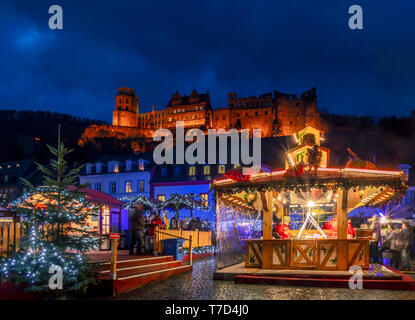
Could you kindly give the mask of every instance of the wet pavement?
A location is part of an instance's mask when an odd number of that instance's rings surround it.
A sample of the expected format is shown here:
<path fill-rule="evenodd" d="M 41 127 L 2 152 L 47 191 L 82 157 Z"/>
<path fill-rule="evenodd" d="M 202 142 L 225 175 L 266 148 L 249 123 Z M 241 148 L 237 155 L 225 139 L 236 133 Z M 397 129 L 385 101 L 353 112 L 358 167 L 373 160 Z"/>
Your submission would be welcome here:
<path fill-rule="evenodd" d="M 351 300 L 393 300 L 398 299 L 415 300 L 415 291 L 371 290 L 357 290 L 334 288 L 316 288 L 267 285 L 236 284 L 232 281 L 213 280 L 212 275 L 215 269 L 215 259 L 213 257 L 200 260 L 194 261 L 193 271 L 158 282 L 146 285 L 131 292 L 120 295 L 112 299 L 133 300 L 168 300 L 172 299 L 185 300 L 220 300 L 224 299 L 235 300 L 336 300 L 340 299 Z"/>

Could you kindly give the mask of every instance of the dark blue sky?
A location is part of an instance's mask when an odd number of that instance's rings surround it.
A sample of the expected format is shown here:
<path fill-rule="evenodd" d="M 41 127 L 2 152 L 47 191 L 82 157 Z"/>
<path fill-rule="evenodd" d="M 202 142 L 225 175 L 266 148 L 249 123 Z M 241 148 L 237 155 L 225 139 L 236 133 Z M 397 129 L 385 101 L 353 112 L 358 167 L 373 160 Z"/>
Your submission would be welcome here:
<path fill-rule="evenodd" d="M 154 104 L 158 110 L 163 108 L 176 90 L 188 95 L 194 87 L 199 91 L 209 90 L 214 107 L 227 105 L 227 92 L 237 92 L 241 96 L 251 96 L 275 90 L 298 94 L 317 85 L 318 106 L 335 113 L 378 116 L 387 115 L 408 115 L 415 106 L 415 2 L 404 0 L 388 1 L 323 0 L 247 1 L 132 1 L 120 0 L 114 1 L 0 0 L 0 109 L 33 109 L 50 110 L 110 121 L 117 87 L 132 86 L 140 96 L 140 111 L 147 112 Z M 351 31 L 348 27 L 348 7 L 354 4 L 362 5 L 364 12 L 364 30 Z M 48 7 L 54 4 L 62 5 L 64 13 L 64 30 L 60 31 L 48 29 Z"/>

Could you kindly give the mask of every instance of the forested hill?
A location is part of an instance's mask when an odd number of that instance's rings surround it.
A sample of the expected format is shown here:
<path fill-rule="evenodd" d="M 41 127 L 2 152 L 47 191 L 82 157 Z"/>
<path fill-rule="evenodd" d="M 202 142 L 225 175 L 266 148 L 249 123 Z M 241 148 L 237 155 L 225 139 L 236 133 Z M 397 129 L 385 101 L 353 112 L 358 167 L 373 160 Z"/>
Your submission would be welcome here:
<path fill-rule="evenodd" d="M 85 128 L 92 124 L 103 124 L 106 122 L 88 119 L 64 114 L 47 111 L 33 111 L 29 110 L 25 111 L 7 110 L 0 112 L 0 162 L 28 158 L 34 158 L 40 161 L 46 161 L 50 158 L 50 154 L 47 149 L 46 144 L 56 145 L 58 128 L 58 124 L 61 123 L 61 134 L 63 141 L 68 148 L 77 148 L 77 142 Z M 72 157 L 77 157 L 76 152 Z"/>

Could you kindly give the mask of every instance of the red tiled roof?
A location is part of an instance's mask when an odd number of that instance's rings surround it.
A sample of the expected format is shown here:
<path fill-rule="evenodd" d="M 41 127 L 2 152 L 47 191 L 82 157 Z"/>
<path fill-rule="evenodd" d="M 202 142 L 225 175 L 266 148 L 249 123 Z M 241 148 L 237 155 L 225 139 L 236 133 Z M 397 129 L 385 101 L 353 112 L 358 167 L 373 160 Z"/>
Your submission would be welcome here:
<path fill-rule="evenodd" d="M 99 191 L 88 189 L 82 189 L 79 191 L 87 193 L 86 197 L 85 198 L 90 201 L 97 204 L 104 204 L 115 207 L 121 207 L 125 204 L 124 203 L 113 197 L 105 193 Z"/>

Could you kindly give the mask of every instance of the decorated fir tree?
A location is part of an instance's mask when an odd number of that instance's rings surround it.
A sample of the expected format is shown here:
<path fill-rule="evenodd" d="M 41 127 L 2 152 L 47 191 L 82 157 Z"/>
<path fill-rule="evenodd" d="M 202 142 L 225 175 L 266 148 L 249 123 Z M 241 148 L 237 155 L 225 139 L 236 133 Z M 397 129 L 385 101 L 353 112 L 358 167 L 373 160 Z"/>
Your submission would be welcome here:
<path fill-rule="evenodd" d="M 80 187 L 76 187 L 81 167 L 70 170 L 64 157 L 73 150 L 67 150 L 58 137 L 58 148 L 47 146 L 54 157 L 49 166 L 37 165 L 38 170 L 42 172 L 44 180 L 42 187 L 35 187 L 27 181 L 23 181 L 28 190 L 18 201 L 11 204 L 17 214 L 21 219 L 24 235 L 21 239 L 19 251 L 1 262 L 0 273 L 2 278 L 17 284 L 22 283 L 27 284 L 27 290 L 35 291 L 50 290 L 48 285 L 56 266 L 62 270 L 62 290 L 67 291 L 85 289 L 88 285 L 96 282 L 94 271 L 85 253 L 97 247 L 100 241 L 97 233 L 87 230 L 86 221 L 99 213 L 97 208 L 86 200 L 85 193 L 81 192 Z"/>

